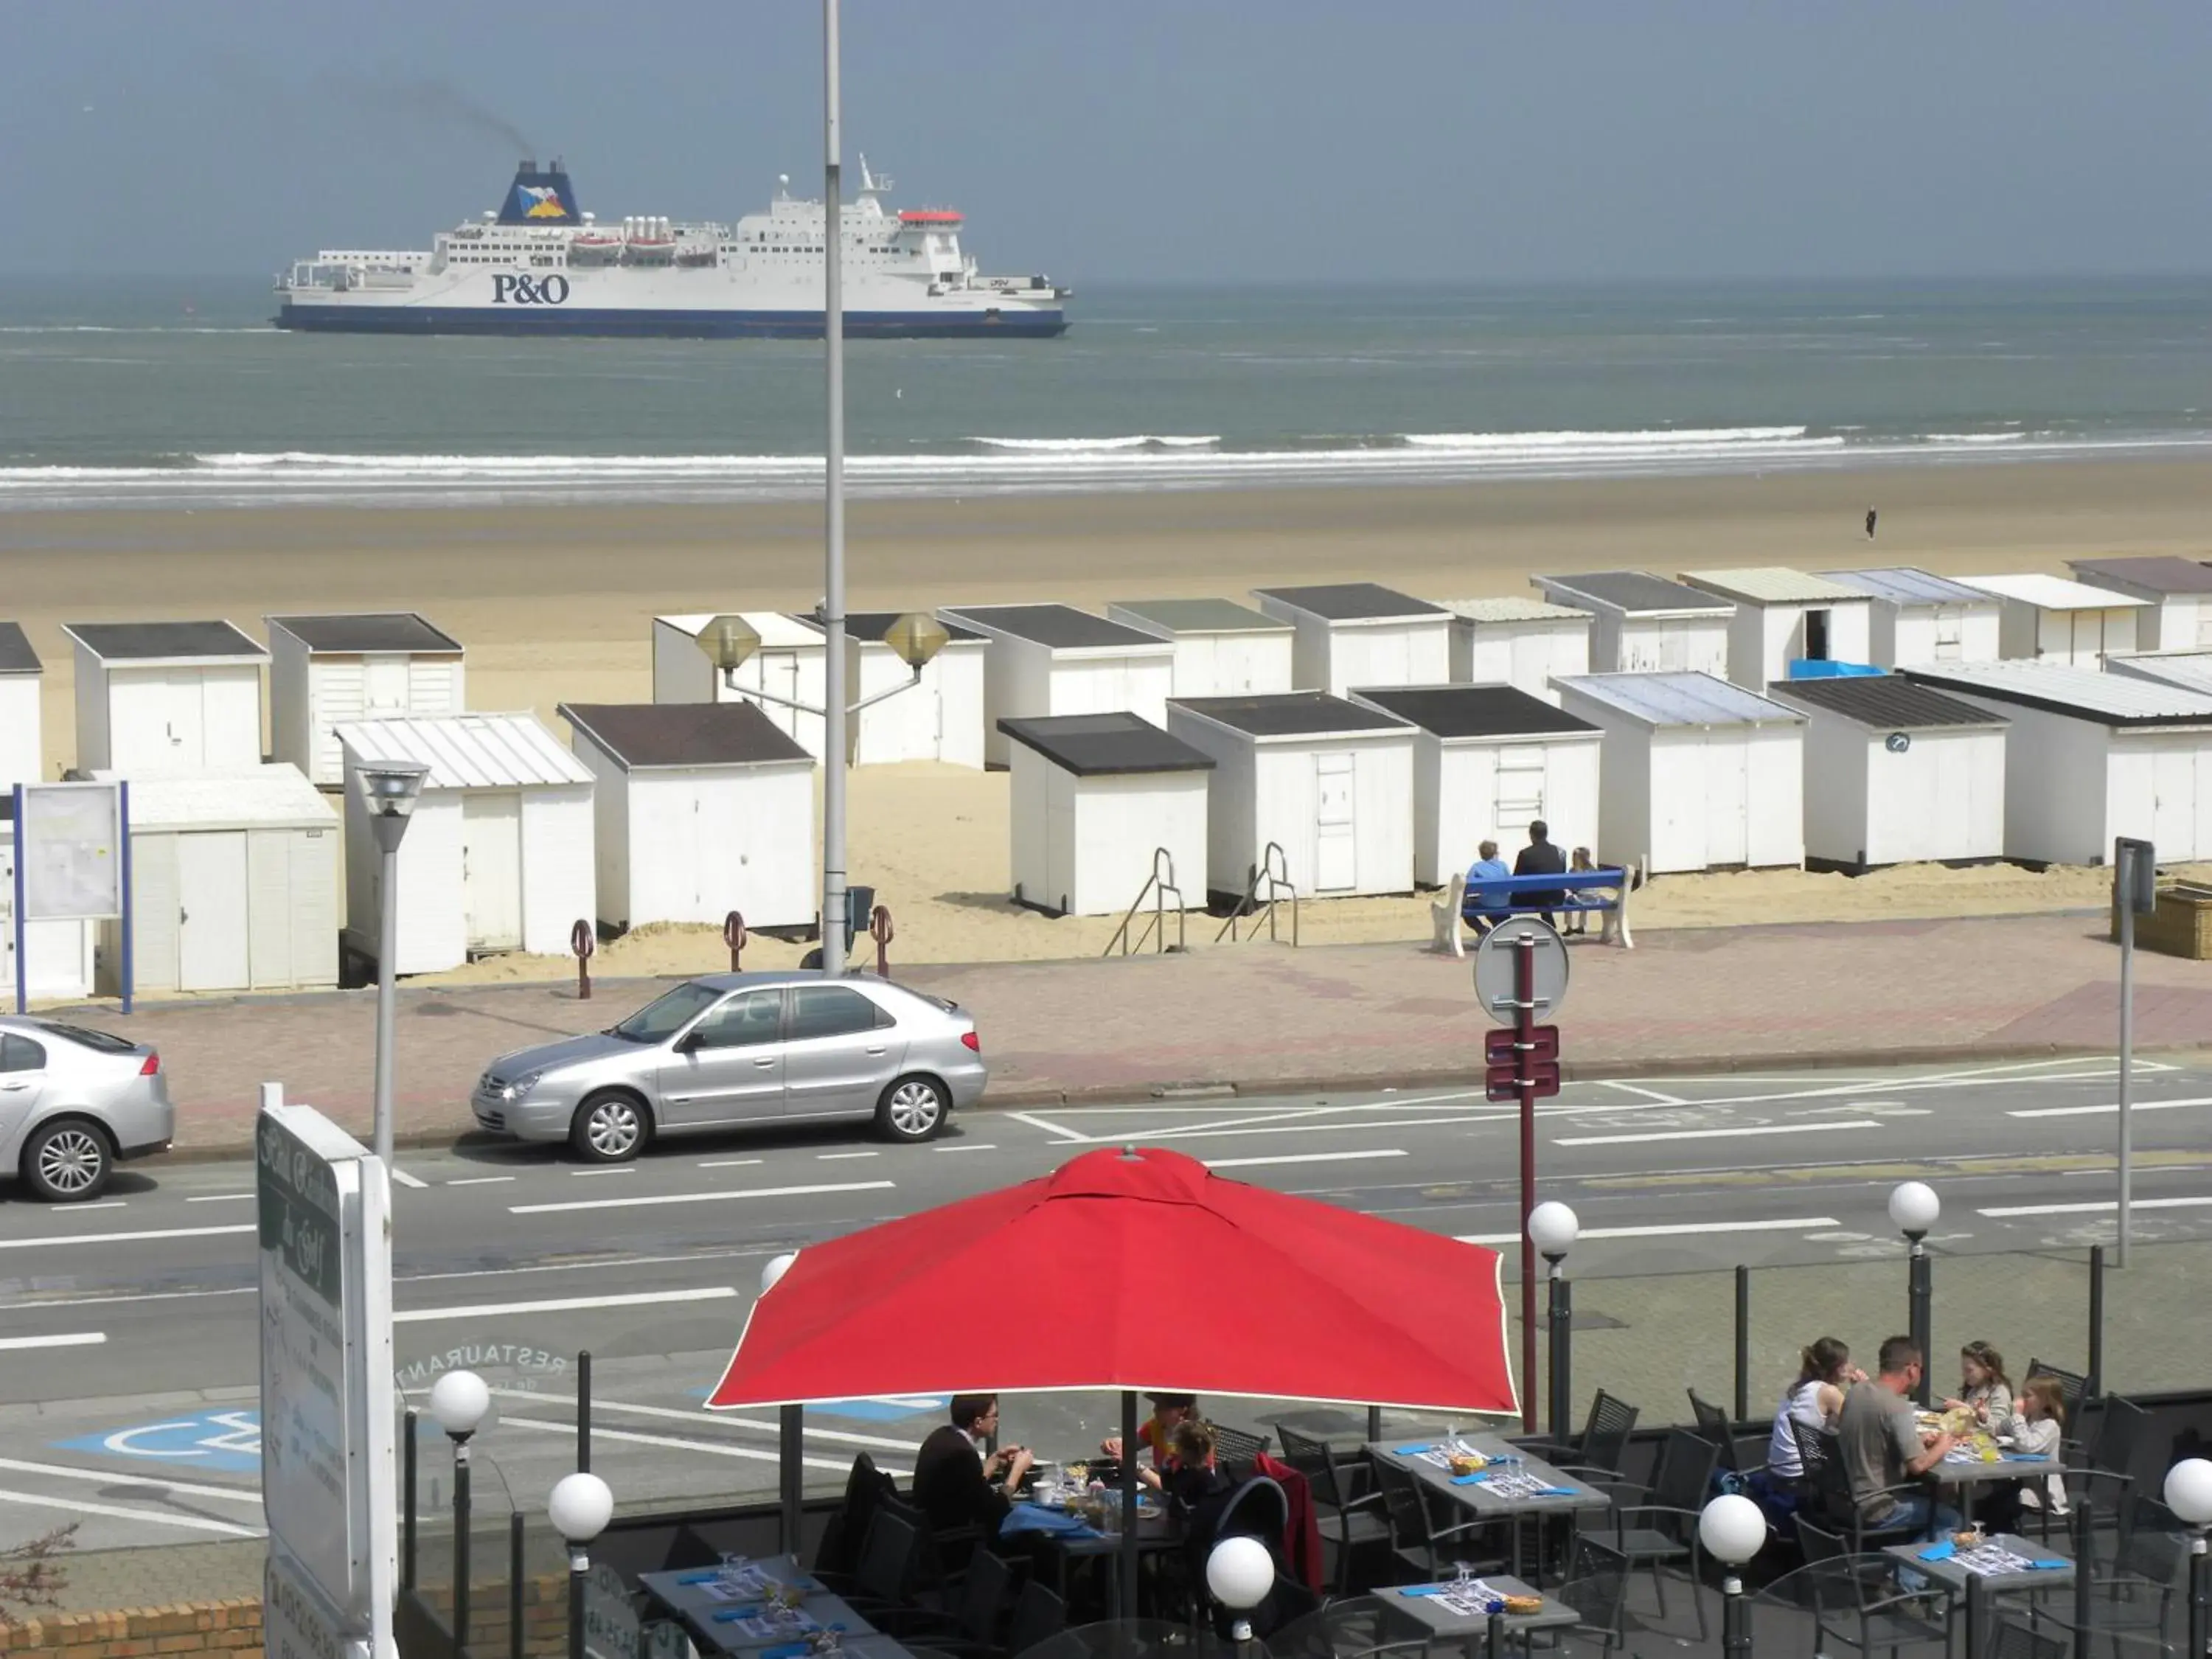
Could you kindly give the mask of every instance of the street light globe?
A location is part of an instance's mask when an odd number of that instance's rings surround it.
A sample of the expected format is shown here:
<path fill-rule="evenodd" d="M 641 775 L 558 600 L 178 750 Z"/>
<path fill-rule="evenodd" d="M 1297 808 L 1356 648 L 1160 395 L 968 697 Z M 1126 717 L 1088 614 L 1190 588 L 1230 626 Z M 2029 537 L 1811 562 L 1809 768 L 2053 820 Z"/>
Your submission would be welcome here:
<path fill-rule="evenodd" d="M 564 1476 L 553 1488 L 548 1502 L 548 1516 L 557 1534 L 570 1546 L 588 1544 L 603 1532 L 611 1518 L 614 1499 L 608 1484 L 595 1474 L 578 1471 Z"/>
<path fill-rule="evenodd" d="M 2212 1462 L 2202 1458 L 2190 1458 L 2175 1464 L 2166 1477 L 2162 1496 L 2166 1505 L 2185 1524 L 2199 1528 L 2212 1526 Z"/>
<path fill-rule="evenodd" d="M 1243 1611 L 1257 1607 L 1273 1588 L 1276 1576 L 1273 1560 L 1264 1544 L 1249 1535 L 1227 1538 L 1214 1547 L 1207 1559 L 1206 1571 L 1206 1587 L 1218 1601 L 1232 1610 Z"/>
<path fill-rule="evenodd" d="M 1754 1500 L 1739 1494 L 1724 1494 L 1707 1502 L 1698 1518 L 1698 1537 L 1706 1552 L 1729 1567 L 1738 1566 L 1751 1560 L 1765 1544 L 1768 1532 L 1765 1516 Z"/>
<path fill-rule="evenodd" d="M 927 612 L 910 612 L 901 615 L 890 625 L 884 636 L 884 642 L 910 668 L 918 670 L 937 654 L 951 641 L 948 630 Z"/>
<path fill-rule="evenodd" d="M 430 768 L 426 763 L 405 759 L 382 759 L 357 764 L 355 775 L 364 806 L 373 817 L 407 817 L 412 813 Z"/>
<path fill-rule="evenodd" d="M 797 1252 L 787 1252 L 771 1258 L 763 1267 L 760 1279 L 761 1293 L 764 1295 L 775 1287 L 797 1261 Z"/>
<path fill-rule="evenodd" d="M 1528 1234 L 1537 1250 L 1548 1259 L 1555 1261 L 1566 1256 L 1578 1237 L 1578 1218 L 1569 1205 L 1555 1200 L 1548 1200 L 1536 1206 L 1528 1215 Z"/>
<path fill-rule="evenodd" d="M 1907 1237 L 1916 1238 L 1932 1230 L 1941 1212 L 1940 1199 L 1932 1188 L 1921 1182 L 1905 1182 L 1896 1186 L 1889 1198 L 1888 1211 L 1893 1224 Z"/>
<path fill-rule="evenodd" d="M 490 1409 L 491 1394 L 484 1380 L 473 1370 L 450 1370 L 439 1377 L 431 1392 L 428 1407 L 431 1416 L 447 1435 L 459 1440 L 475 1433 Z"/>
<path fill-rule="evenodd" d="M 758 650 L 763 641 L 759 634 L 740 614 L 726 613 L 714 617 L 696 635 L 696 642 L 718 672 L 726 674 L 738 667 Z"/>

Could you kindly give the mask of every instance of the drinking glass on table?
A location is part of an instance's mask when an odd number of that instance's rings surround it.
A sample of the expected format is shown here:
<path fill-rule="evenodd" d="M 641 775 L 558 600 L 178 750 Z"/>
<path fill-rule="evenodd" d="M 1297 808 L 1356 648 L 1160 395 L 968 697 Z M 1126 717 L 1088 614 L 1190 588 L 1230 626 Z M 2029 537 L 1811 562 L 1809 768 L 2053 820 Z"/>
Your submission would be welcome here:
<path fill-rule="evenodd" d="M 725 1552 L 720 1556 L 716 1581 L 720 1588 L 734 1592 L 741 1587 L 748 1559 L 740 1553 Z"/>

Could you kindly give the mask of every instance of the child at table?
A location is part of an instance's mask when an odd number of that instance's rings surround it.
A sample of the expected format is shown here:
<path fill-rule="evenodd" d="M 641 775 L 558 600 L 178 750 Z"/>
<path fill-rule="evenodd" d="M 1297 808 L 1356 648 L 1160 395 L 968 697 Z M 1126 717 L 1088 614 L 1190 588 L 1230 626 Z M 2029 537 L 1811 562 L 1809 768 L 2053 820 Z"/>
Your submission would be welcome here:
<path fill-rule="evenodd" d="M 1595 868 L 1590 849 L 1585 846 L 1572 848 L 1569 869 L 1571 873 L 1592 872 Z M 1577 910 L 1567 913 L 1563 931 L 1568 934 L 1579 935 L 1587 933 L 1589 912 Z M 1570 901 L 1579 901 L 1589 897 L 1589 890 L 1570 890 Z"/>
<path fill-rule="evenodd" d="M 1977 1426 L 1994 1431 L 2014 1414 L 2013 1390 L 2001 1354 L 1987 1341 L 1977 1340 L 1967 1343 L 1961 1351 L 1962 1388 L 1959 1397 L 1944 1401 L 1946 1411 L 1963 1409 L 1972 1411 Z"/>
<path fill-rule="evenodd" d="M 2058 1380 L 2045 1374 L 2029 1376 L 2021 1387 L 2016 1410 L 2005 1419 L 1990 1421 L 1992 1431 L 2011 1437 L 2013 1454 L 2049 1457 L 2053 1471 L 2038 1479 L 2008 1483 L 1992 1492 L 1984 1510 L 1991 1531 L 2016 1531 L 2022 1510 L 2064 1516 L 2069 1509 L 2063 1476 L 2058 1470 L 2065 1413 L 2063 1394 Z"/>

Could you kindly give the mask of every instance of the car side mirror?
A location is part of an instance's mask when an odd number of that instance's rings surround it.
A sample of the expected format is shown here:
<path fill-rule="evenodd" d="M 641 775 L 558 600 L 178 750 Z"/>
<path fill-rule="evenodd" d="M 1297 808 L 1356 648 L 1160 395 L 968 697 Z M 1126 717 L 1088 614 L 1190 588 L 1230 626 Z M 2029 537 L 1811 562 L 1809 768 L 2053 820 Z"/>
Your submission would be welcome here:
<path fill-rule="evenodd" d="M 681 1036 L 672 1046 L 674 1052 L 688 1054 L 697 1051 L 703 1044 L 702 1035 L 696 1028 Z"/>

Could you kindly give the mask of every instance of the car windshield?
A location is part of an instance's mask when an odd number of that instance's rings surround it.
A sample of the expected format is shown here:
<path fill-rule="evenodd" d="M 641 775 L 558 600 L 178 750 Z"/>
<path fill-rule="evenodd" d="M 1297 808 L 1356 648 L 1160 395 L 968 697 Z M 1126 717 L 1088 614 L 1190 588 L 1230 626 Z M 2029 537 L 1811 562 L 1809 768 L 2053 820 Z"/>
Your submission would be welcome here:
<path fill-rule="evenodd" d="M 665 1041 L 721 997 L 724 993 L 692 981 L 676 987 L 626 1019 L 610 1028 L 610 1034 L 634 1042 L 652 1043 Z"/>
<path fill-rule="evenodd" d="M 137 1045 L 127 1040 L 106 1032 L 56 1021 L 35 1021 L 40 1030 L 100 1052 L 116 1054 L 132 1052 Z"/>

